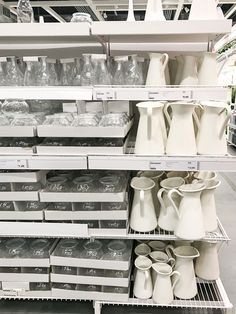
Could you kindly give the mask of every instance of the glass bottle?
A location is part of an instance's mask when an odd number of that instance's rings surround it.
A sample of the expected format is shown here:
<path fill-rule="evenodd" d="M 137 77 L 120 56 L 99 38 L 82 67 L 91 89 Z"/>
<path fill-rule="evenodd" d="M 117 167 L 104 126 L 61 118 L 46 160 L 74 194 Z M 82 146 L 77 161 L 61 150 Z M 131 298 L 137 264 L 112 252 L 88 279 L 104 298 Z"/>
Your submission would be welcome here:
<path fill-rule="evenodd" d="M 80 86 L 81 84 L 81 62 L 80 58 L 76 58 L 75 61 L 75 69 L 74 69 L 75 71 L 72 83 L 73 86 Z"/>
<path fill-rule="evenodd" d="M 42 56 L 38 58 L 39 64 L 38 68 L 36 72 L 36 85 L 39 86 L 48 86 L 49 84 L 49 70 L 47 61 L 47 57 L 46 56 Z"/>
<path fill-rule="evenodd" d="M 129 60 L 128 63 L 127 71 L 125 76 L 126 78 L 126 85 L 143 85 L 141 84 L 140 83 L 140 77 L 144 76 L 143 75 L 139 65 L 138 64 L 138 60 L 137 55 L 132 55 Z"/>
<path fill-rule="evenodd" d="M 17 22 L 20 23 L 33 23 L 34 21 L 34 15 L 32 7 L 29 0 L 19 0 L 17 6 Z"/>
<path fill-rule="evenodd" d="M 111 82 L 109 73 L 105 62 L 106 60 L 106 55 L 98 54 L 94 54 L 96 55 L 92 55 L 92 61 L 94 65 L 93 78 L 93 85 L 111 85 Z"/>
<path fill-rule="evenodd" d="M 26 68 L 24 76 L 24 85 L 27 86 L 36 86 L 36 82 L 35 77 L 38 65 L 38 58 L 36 57 L 27 57 L 22 59 L 26 62 Z"/>
<path fill-rule="evenodd" d="M 91 55 L 87 54 L 84 54 L 82 55 L 83 59 L 83 67 L 81 73 L 81 85 L 84 86 L 91 86 L 92 84 L 93 66 L 91 60 Z"/>
<path fill-rule="evenodd" d="M 56 59 L 47 58 L 46 61 L 48 65 L 49 73 L 49 85 L 52 86 L 59 85 L 58 74 L 57 76 L 56 65 Z"/>
<path fill-rule="evenodd" d="M 60 59 L 60 62 L 62 66 L 61 73 L 60 81 L 62 86 L 71 86 L 73 81 L 75 71 L 75 67 L 74 58 L 71 58 L 67 59 Z"/>
<path fill-rule="evenodd" d="M 113 85 L 124 85 L 125 83 L 124 65 L 128 60 L 128 57 L 124 56 L 125 57 L 115 57 L 114 59 L 116 62 L 116 66 L 113 78 Z"/>
<path fill-rule="evenodd" d="M 23 75 L 22 73 L 18 67 L 16 59 L 14 56 L 9 56 L 11 57 L 7 57 L 6 70 L 6 84 L 12 86 L 19 86 L 23 85 Z"/>

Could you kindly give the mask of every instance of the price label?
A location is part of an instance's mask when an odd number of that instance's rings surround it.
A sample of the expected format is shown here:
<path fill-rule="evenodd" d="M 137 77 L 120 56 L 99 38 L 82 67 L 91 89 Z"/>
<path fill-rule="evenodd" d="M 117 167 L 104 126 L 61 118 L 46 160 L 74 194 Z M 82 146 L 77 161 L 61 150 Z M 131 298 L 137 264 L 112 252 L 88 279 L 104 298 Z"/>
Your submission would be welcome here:
<path fill-rule="evenodd" d="M 167 88 L 167 89 L 159 91 L 148 91 L 148 93 L 147 98 L 150 100 L 191 100 L 192 98 L 192 92 L 191 90 L 187 90 Z"/>
<path fill-rule="evenodd" d="M 26 160 L 0 160 L 0 169 L 27 169 L 28 167 L 28 161 Z"/>
<path fill-rule="evenodd" d="M 192 171 L 197 171 L 199 168 L 198 162 L 196 161 L 162 161 L 158 162 L 154 161 L 155 162 L 150 162 L 149 166 L 150 170 L 172 170 L 172 171 L 176 170 L 185 171 L 183 170 Z"/>
<path fill-rule="evenodd" d="M 97 100 L 114 100 L 116 99 L 116 95 L 115 91 L 111 90 L 105 90 L 103 91 L 96 91 L 95 98 Z"/>
<path fill-rule="evenodd" d="M 153 92 L 149 91 L 148 94 L 148 99 L 151 100 L 156 100 L 160 99 L 160 93 L 158 92 Z"/>

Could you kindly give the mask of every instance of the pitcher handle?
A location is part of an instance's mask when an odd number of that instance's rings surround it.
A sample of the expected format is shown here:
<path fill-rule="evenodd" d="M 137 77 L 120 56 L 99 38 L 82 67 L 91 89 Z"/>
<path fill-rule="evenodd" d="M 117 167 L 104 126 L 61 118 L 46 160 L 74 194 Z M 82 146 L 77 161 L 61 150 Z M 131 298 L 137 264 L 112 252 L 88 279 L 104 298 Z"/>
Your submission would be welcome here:
<path fill-rule="evenodd" d="M 172 257 L 172 254 L 173 252 L 174 254 L 174 246 L 170 244 L 168 245 L 167 246 L 165 250 L 168 256 L 168 257 Z M 170 252 L 172 251 L 172 253 Z"/>
<path fill-rule="evenodd" d="M 228 112 L 221 128 L 219 134 L 219 138 L 222 139 L 224 133 L 227 125 L 229 121 L 231 116 L 231 112 Z"/>
<path fill-rule="evenodd" d="M 168 261 L 168 264 L 170 262 L 172 269 L 174 267 L 176 262 L 174 258 L 173 257 L 169 257 Z M 167 254 L 169 256 L 168 251 Z"/>
<path fill-rule="evenodd" d="M 172 289 L 174 289 L 176 285 L 180 278 L 180 273 L 177 271 L 173 271 L 171 275 L 171 276 L 176 275 L 177 276 L 173 283 L 172 284 Z"/>
<path fill-rule="evenodd" d="M 197 128 L 200 129 L 200 121 L 198 117 L 196 112 L 194 110 L 193 113 L 193 118 L 196 123 Z"/>
<path fill-rule="evenodd" d="M 150 275 L 149 271 L 146 270 L 145 272 L 144 270 L 145 276 L 144 289 L 146 290 L 147 289 L 147 285 L 150 278 Z"/>
<path fill-rule="evenodd" d="M 151 140 L 152 134 L 152 108 L 148 107 L 147 110 L 147 134 L 148 140 Z"/>
<path fill-rule="evenodd" d="M 171 123 L 171 118 L 168 112 L 168 109 L 170 105 L 170 103 L 168 103 L 164 105 L 163 112 L 164 110 L 164 114 L 166 117 L 167 121 L 170 127 Z"/>
<path fill-rule="evenodd" d="M 144 190 L 140 190 L 140 211 L 141 217 L 144 217 L 144 192 L 145 194 Z"/>
<path fill-rule="evenodd" d="M 176 193 L 182 197 L 183 197 L 183 194 L 176 189 L 173 189 L 169 191 L 167 195 L 167 196 L 171 203 L 173 207 L 176 212 L 178 218 L 180 218 L 180 215 L 179 210 L 176 205 L 172 197 L 172 194 L 175 193 Z"/>
<path fill-rule="evenodd" d="M 164 203 L 162 195 L 165 190 L 166 189 L 162 188 L 158 191 L 157 196 L 159 201 L 161 205 L 161 209 L 162 207 L 165 211 L 166 213 L 166 208 Z"/>
<path fill-rule="evenodd" d="M 162 60 L 164 70 L 165 69 L 169 60 L 169 57 L 167 53 L 164 53 L 161 58 Z"/>

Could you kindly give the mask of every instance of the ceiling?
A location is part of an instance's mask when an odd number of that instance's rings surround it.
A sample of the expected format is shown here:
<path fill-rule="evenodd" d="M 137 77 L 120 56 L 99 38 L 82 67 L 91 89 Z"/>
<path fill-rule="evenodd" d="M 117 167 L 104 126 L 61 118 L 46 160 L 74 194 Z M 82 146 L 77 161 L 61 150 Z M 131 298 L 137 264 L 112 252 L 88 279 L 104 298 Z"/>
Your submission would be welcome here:
<path fill-rule="evenodd" d="M 35 19 L 39 21 L 39 16 L 43 16 L 45 22 L 69 22 L 73 13 L 78 12 L 84 12 L 89 13 L 94 21 L 101 20 L 107 20 L 111 21 L 116 20 L 126 20 L 129 0 L 30 0 L 34 10 Z M 191 5 L 192 0 L 162 0 L 163 4 L 164 13 L 167 20 L 180 19 L 187 19 Z M 226 18 L 231 18 L 236 24 L 236 0 L 216 0 L 221 8 Z M 145 11 L 147 0 L 134 0 L 135 20 L 143 20 L 145 15 Z M 12 13 L 16 12 L 17 1 L 7 0 L 0 0 L 0 2 L 11 8 Z"/>

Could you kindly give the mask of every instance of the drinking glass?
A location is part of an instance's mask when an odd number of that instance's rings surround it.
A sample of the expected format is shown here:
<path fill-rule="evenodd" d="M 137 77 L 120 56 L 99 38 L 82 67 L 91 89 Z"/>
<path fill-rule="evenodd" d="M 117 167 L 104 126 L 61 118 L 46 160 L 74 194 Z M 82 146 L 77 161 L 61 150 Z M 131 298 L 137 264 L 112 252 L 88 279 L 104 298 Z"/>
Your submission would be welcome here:
<path fill-rule="evenodd" d="M 14 205 L 14 203 L 10 201 L 0 201 L 0 211 L 13 211 L 15 210 Z"/>
<path fill-rule="evenodd" d="M 117 57 L 114 57 L 116 64 L 115 70 L 113 78 L 113 85 L 125 85 L 125 74 L 124 69 L 125 71 L 125 66 L 128 60 L 128 57 L 126 56 L 119 57 L 121 56 Z"/>
<path fill-rule="evenodd" d="M 129 276 L 129 271 L 113 270 L 105 270 L 105 277 L 116 278 L 128 278 Z"/>
<path fill-rule="evenodd" d="M 99 123 L 100 118 L 99 118 L 97 114 L 93 113 L 85 113 L 77 116 L 72 123 L 72 126 L 76 127 L 81 126 L 86 126 L 84 127 L 93 126 L 97 126 Z"/>
<path fill-rule="evenodd" d="M 11 191 L 11 184 L 6 182 L 0 182 L 0 191 L 2 192 L 7 191 Z"/>
<path fill-rule="evenodd" d="M 17 147 L 26 148 L 31 147 L 37 144 L 38 143 L 38 139 L 36 138 L 12 138 L 11 142 L 10 143 L 10 147 Z"/>
<path fill-rule="evenodd" d="M 10 119 L 8 119 L 8 117 L 4 115 L 0 115 L 0 126 L 5 126 L 10 125 L 11 121 L 10 123 Z"/>
<path fill-rule="evenodd" d="M 5 100 L 3 104 L 2 105 L 1 109 L 2 113 L 3 113 L 9 117 L 15 118 L 15 114 L 25 114 L 29 112 L 29 106 L 26 101 L 20 100 Z"/>
<path fill-rule="evenodd" d="M 92 79 L 93 73 L 93 66 L 91 60 L 91 55 L 89 54 L 84 54 L 82 55 L 83 65 L 81 73 L 81 85 L 84 86 L 89 86 L 93 85 Z"/>
<path fill-rule="evenodd" d="M 79 241 L 75 239 L 62 239 L 57 246 L 56 251 L 55 249 L 55 254 L 59 256 L 68 257 L 78 257 L 79 253 L 78 247 L 79 245 Z"/>
<path fill-rule="evenodd" d="M 42 143 L 42 145 L 47 146 L 68 146 L 70 143 L 70 139 L 66 138 L 45 138 Z"/>
<path fill-rule="evenodd" d="M 125 125 L 129 122 L 129 118 L 126 113 L 111 113 L 104 115 L 101 119 L 99 125 L 105 127 L 121 127 Z"/>
<path fill-rule="evenodd" d="M 119 178 L 118 176 L 108 175 L 109 176 L 105 176 L 99 179 L 99 181 L 101 184 L 101 191 L 104 192 L 114 192 L 116 190 L 119 183 Z"/>
<path fill-rule="evenodd" d="M 43 125 L 56 126 L 70 126 L 73 120 L 73 118 L 71 114 L 53 114 L 55 115 L 50 115 L 46 116 L 45 121 L 44 120 Z"/>
<path fill-rule="evenodd" d="M 27 246 L 27 242 L 25 239 L 21 238 L 12 238 L 14 239 L 10 239 L 5 242 L 6 252 L 8 257 L 16 258 L 17 257 L 23 257 L 26 252 Z"/>
<path fill-rule="evenodd" d="M 94 178 L 90 176 L 82 176 L 75 178 L 73 181 L 74 186 L 76 191 L 81 193 L 90 192 L 93 190 L 94 186 Z"/>
<path fill-rule="evenodd" d="M 85 268 L 84 268 L 79 268 L 79 275 L 83 276 L 98 277 L 102 277 L 104 274 L 104 270 L 102 269 Z"/>
<path fill-rule="evenodd" d="M 73 207 L 74 205 L 73 210 L 78 211 L 94 211 L 101 210 L 101 206 L 100 203 L 94 202 L 85 202 L 83 203 L 75 203 L 74 202 Z"/>
<path fill-rule="evenodd" d="M 44 113 L 44 115 L 46 115 L 50 114 L 54 112 L 54 108 L 55 108 L 50 100 L 30 100 L 29 103 L 30 112 L 35 113 Z"/>
<path fill-rule="evenodd" d="M 109 242 L 107 247 L 108 249 L 108 258 L 114 260 L 125 260 L 125 254 L 127 254 L 128 248 L 125 242 L 121 240 L 113 240 Z"/>
<path fill-rule="evenodd" d="M 102 203 L 101 206 L 101 210 L 106 211 L 120 210 L 119 211 L 127 210 L 127 204 L 128 206 L 127 202 L 105 202 L 107 203 Z"/>
<path fill-rule="evenodd" d="M 47 204 L 42 202 L 36 201 L 26 201 L 24 202 L 20 202 L 18 206 L 19 206 L 19 210 L 22 211 L 39 211 L 45 209 L 46 209 L 47 205 Z"/>
<path fill-rule="evenodd" d="M 124 287 L 120 287 L 108 286 L 102 286 L 102 291 L 105 293 L 113 293 L 124 294 L 128 294 L 128 288 Z"/>
<path fill-rule="evenodd" d="M 53 241 L 51 241 L 47 239 L 36 239 L 31 242 L 29 250 L 29 255 L 34 258 L 48 258 L 49 256 L 49 249 L 52 242 Z"/>
<path fill-rule="evenodd" d="M 7 60 L 6 57 L 0 57 L 0 86 L 4 86 L 7 85 L 6 77 L 6 73 L 5 69 Z"/>
<path fill-rule="evenodd" d="M 126 227 L 126 221 L 118 220 L 104 220 L 100 221 L 100 227 L 106 229 L 125 229 Z"/>
<path fill-rule="evenodd" d="M 102 257 L 103 253 L 102 246 L 102 242 L 98 240 L 93 240 L 95 241 L 87 240 L 83 245 L 83 250 L 81 254 L 81 258 L 90 259 L 99 259 Z"/>
<path fill-rule="evenodd" d="M 82 220 L 80 221 L 73 221 L 73 223 L 85 224 L 88 225 L 88 228 L 92 228 L 92 229 L 96 228 L 97 229 L 99 228 L 99 224 L 97 220 Z"/>
<path fill-rule="evenodd" d="M 50 283 L 47 283 L 40 282 L 36 283 L 30 283 L 30 290 L 33 291 L 46 291 L 51 290 Z"/>
<path fill-rule="evenodd" d="M 62 86 L 69 86 L 73 85 L 73 79 L 75 72 L 75 62 L 74 58 L 69 58 L 71 59 L 60 59 L 60 62 L 62 65 L 60 80 Z"/>
<path fill-rule="evenodd" d="M 42 186 L 41 182 L 28 182 L 24 183 L 14 183 L 14 190 L 17 191 L 37 191 L 41 190 Z"/>
<path fill-rule="evenodd" d="M 106 55 L 102 55 L 96 54 L 94 55 L 92 55 L 93 69 L 94 67 L 93 74 L 93 80 L 92 78 L 93 85 L 111 85 L 110 75 L 107 68 L 105 61 L 106 61 Z"/>
<path fill-rule="evenodd" d="M 101 291 L 101 286 L 97 285 L 91 285 L 79 284 L 77 285 L 76 286 L 76 290 L 83 291 L 99 292 Z"/>
<path fill-rule="evenodd" d="M 52 267 L 53 273 L 61 274 L 70 275 L 76 275 L 77 273 L 77 269 L 76 267 L 64 266 L 54 266 Z"/>
<path fill-rule="evenodd" d="M 92 22 L 91 15 L 87 13 L 79 12 L 75 12 L 77 13 L 73 13 L 70 22 L 87 22 L 91 24 Z"/>
<path fill-rule="evenodd" d="M 42 117 L 38 116 L 37 118 L 35 115 L 31 114 L 19 114 L 11 121 L 11 125 L 14 126 L 36 126 L 42 123 Z"/>
<path fill-rule="evenodd" d="M 138 60 L 136 55 L 132 55 L 129 60 L 128 63 L 127 70 L 125 74 L 125 79 L 126 85 L 142 85 L 142 84 L 141 80 L 143 75 L 139 65 L 138 64 Z"/>
<path fill-rule="evenodd" d="M 6 85 L 13 86 L 19 86 L 23 85 L 23 75 L 18 66 L 16 58 L 13 56 L 9 56 L 11 57 L 7 57 L 6 70 L 6 78 L 5 76 L 6 81 Z"/>
<path fill-rule="evenodd" d="M 53 283 L 53 288 L 67 290 L 74 290 L 76 289 L 76 285 L 75 284 L 63 283 Z"/>
<path fill-rule="evenodd" d="M 65 192 L 69 190 L 69 183 L 67 178 L 65 177 L 58 176 L 54 176 L 47 179 L 46 189 L 51 192 Z"/>
<path fill-rule="evenodd" d="M 52 204 L 51 204 L 48 209 L 53 210 L 71 211 L 72 210 L 72 206 L 70 202 L 56 202 Z"/>

